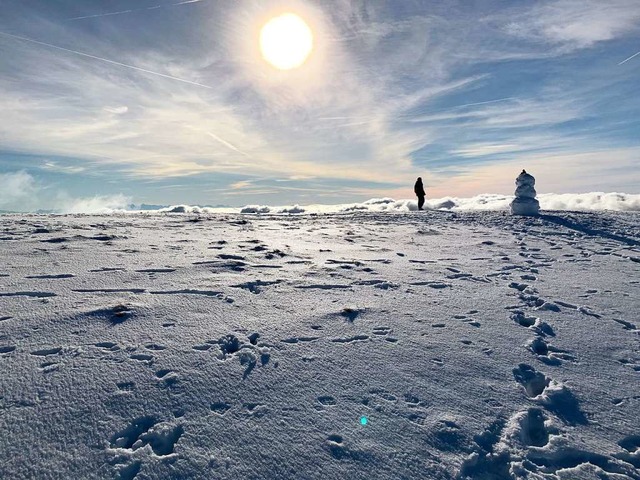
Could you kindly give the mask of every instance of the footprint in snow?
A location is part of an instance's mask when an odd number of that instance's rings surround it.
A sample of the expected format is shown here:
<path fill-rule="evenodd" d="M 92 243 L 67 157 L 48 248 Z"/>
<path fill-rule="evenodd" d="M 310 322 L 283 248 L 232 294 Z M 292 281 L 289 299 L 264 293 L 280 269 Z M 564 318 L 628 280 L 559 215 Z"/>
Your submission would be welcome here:
<path fill-rule="evenodd" d="M 638 452 L 640 452 L 640 435 L 631 435 L 625 437 L 617 443 L 625 452 L 615 455 L 616 457 L 621 459 L 633 465 L 637 468 L 640 468 L 640 456 L 638 456 Z"/>
<path fill-rule="evenodd" d="M 317 401 L 323 406 L 333 406 L 337 405 L 337 402 L 335 398 L 327 395 L 328 396 L 321 396 L 317 397 Z"/>
<path fill-rule="evenodd" d="M 117 382 L 116 385 L 119 391 L 122 392 L 130 392 L 134 390 L 135 388 L 135 382 Z"/>
<path fill-rule="evenodd" d="M 231 405 L 225 402 L 219 401 L 220 402 L 215 402 L 210 405 L 210 409 L 216 414 L 220 416 L 224 416 L 228 410 L 229 411 L 231 409 Z"/>
<path fill-rule="evenodd" d="M 394 402 L 397 401 L 397 397 L 388 391 L 382 388 L 372 388 L 368 390 L 370 394 L 377 396 L 385 400 L 390 402 Z"/>
<path fill-rule="evenodd" d="M 528 342 L 527 346 L 531 352 L 537 355 L 539 360 L 549 365 L 556 366 L 561 364 L 563 360 L 571 361 L 575 362 L 577 357 L 564 350 L 556 348 L 550 345 L 541 337 L 537 337 Z"/>
<path fill-rule="evenodd" d="M 105 350 L 111 351 L 115 351 L 120 350 L 120 348 L 116 343 L 107 341 L 105 342 L 99 342 L 94 344 L 96 347 L 101 348 Z"/>
<path fill-rule="evenodd" d="M 385 336 L 391 333 L 392 331 L 391 327 L 383 326 L 373 327 L 373 335 L 380 336 Z"/>
<path fill-rule="evenodd" d="M 574 425 L 578 424 L 583 425 L 588 423 L 588 420 L 580 408 L 578 399 L 574 395 L 566 386 L 549 378 L 542 373 L 537 371 L 531 366 L 525 364 L 521 364 L 513 370 L 514 379 L 523 386 L 528 397 L 538 402 L 555 415 L 569 425 Z"/>
<path fill-rule="evenodd" d="M 612 319 L 617 323 L 623 326 L 624 329 L 634 331 L 638 329 L 638 327 L 634 324 L 630 322 L 620 319 L 614 319 L 616 318 Z"/>
<path fill-rule="evenodd" d="M 254 418 L 260 418 L 268 414 L 269 411 L 267 406 L 263 404 L 247 402 L 243 404 L 240 414 L 242 416 Z"/>
<path fill-rule="evenodd" d="M 142 353 L 136 353 L 138 354 L 134 354 L 130 355 L 130 358 L 134 360 L 146 362 L 150 362 L 155 358 L 151 355 Z"/>
<path fill-rule="evenodd" d="M 7 345 L 3 346 L 0 346 L 0 354 L 7 354 L 12 352 L 15 351 L 16 347 L 11 345 Z"/>
<path fill-rule="evenodd" d="M 161 369 L 156 372 L 155 375 L 157 379 L 163 382 L 167 386 L 171 386 L 175 384 L 179 379 L 179 375 L 175 371 L 168 369 Z"/>
<path fill-rule="evenodd" d="M 538 317 L 528 316 L 521 310 L 515 310 L 511 315 L 512 320 L 520 325 L 533 331 L 540 336 L 544 337 L 547 336 L 551 337 L 556 336 L 551 326 L 539 319 Z"/>
<path fill-rule="evenodd" d="M 338 338 L 332 339 L 329 341 L 336 343 L 354 343 L 360 341 L 364 341 L 369 339 L 369 336 L 365 335 L 355 335 L 355 336 L 344 338 Z"/>
<path fill-rule="evenodd" d="M 513 369 L 513 373 L 515 380 L 523 386 L 528 397 L 534 398 L 542 394 L 550 383 L 550 380 L 542 373 L 537 371 L 532 367 L 526 364 L 520 364 L 517 368 Z"/>
<path fill-rule="evenodd" d="M 321 337 L 292 337 L 285 339 L 281 340 L 281 342 L 291 344 L 296 344 L 300 342 L 310 342 L 318 340 Z"/>
<path fill-rule="evenodd" d="M 174 453 L 175 445 L 185 431 L 181 424 L 175 425 L 168 423 L 160 423 L 153 417 L 148 416 L 139 418 L 133 421 L 123 430 L 112 436 L 110 443 L 112 448 L 117 448 L 128 449 L 134 451 L 149 444 L 155 455 L 160 456 L 166 456 Z"/>

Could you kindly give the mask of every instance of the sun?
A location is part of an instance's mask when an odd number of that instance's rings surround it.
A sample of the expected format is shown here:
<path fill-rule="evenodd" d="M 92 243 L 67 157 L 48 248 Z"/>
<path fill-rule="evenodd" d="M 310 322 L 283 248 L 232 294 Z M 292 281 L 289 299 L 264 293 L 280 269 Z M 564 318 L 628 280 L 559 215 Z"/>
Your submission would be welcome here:
<path fill-rule="evenodd" d="M 297 15 L 292 13 L 285 13 L 269 20 L 261 29 L 259 42 L 262 56 L 268 63 L 281 70 L 290 70 L 302 66 L 313 50 L 313 33 L 305 21 Z"/>

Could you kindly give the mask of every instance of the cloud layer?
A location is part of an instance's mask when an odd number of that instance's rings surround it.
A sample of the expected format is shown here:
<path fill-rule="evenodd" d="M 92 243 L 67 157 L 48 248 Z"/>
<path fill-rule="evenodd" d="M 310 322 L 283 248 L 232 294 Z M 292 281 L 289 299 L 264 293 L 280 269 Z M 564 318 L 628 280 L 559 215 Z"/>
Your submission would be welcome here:
<path fill-rule="evenodd" d="M 236 213 L 251 214 L 319 214 L 361 212 L 392 212 L 400 213 L 418 210 L 416 200 L 396 200 L 389 198 L 381 198 L 353 204 L 326 205 L 316 204 L 306 206 L 302 205 L 286 206 L 250 205 L 240 208 L 213 208 L 184 205 L 171 206 L 155 210 L 148 210 L 144 213 Z M 538 199 L 543 210 L 585 211 L 601 211 L 640 212 L 640 194 L 592 192 L 581 194 L 547 194 L 539 195 Z M 456 211 L 492 211 L 507 210 L 514 197 L 496 194 L 483 194 L 468 198 L 445 197 L 426 201 L 425 209 Z"/>
<path fill-rule="evenodd" d="M 62 213 L 105 214 L 127 210 L 131 202 L 130 198 L 122 194 L 108 195 L 99 195 L 91 197 L 73 197 L 64 190 L 51 185 L 45 185 L 28 173 L 23 171 L 0 174 L 0 209 L 8 211 L 23 212 L 45 211 L 49 212 Z"/>

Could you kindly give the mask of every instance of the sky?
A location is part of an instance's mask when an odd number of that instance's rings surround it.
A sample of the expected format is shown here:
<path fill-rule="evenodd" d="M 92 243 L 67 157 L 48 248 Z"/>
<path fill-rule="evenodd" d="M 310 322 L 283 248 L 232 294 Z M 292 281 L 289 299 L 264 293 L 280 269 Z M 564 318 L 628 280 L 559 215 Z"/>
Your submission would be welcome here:
<path fill-rule="evenodd" d="M 0 210 L 33 211 L 86 202 L 101 204 L 217 205 L 342 203 L 383 197 L 412 198 L 415 177 L 423 177 L 428 197 L 467 197 L 483 193 L 513 194 L 515 177 L 524 167 L 536 177 L 538 193 L 640 192 L 640 0 L 467 1 L 277 0 L 0 0 Z M 260 29 L 272 18 L 289 11 L 306 21 L 313 34 L 313 50 L 303 66 L 290 70 L 277 70 L 262 57 L 259 46 Z"/>

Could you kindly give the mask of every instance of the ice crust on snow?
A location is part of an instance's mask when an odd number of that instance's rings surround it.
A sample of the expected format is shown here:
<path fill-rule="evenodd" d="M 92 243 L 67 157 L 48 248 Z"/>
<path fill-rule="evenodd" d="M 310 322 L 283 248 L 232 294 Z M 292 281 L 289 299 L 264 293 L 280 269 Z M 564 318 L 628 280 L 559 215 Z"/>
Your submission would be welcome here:
<path fill-rule="evenodd" d="M 640 213 L 553 212 L 533 217 L 512 216 L 504 211 L 377 213 L 367 210 L 318 215 L 207 213 L 195 217 L 178 214 L 87 216 L 9 215 L 1 218 L 0 260 L 0 478 L 71 478 L 310 479 L 556 480 L 597 479 L 636 480 L 640 478 L 640 395 L 639 312 Z M 394 200 L 384 198 L 373 205 L 394 207 Z"/>

